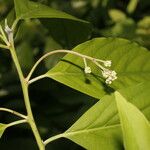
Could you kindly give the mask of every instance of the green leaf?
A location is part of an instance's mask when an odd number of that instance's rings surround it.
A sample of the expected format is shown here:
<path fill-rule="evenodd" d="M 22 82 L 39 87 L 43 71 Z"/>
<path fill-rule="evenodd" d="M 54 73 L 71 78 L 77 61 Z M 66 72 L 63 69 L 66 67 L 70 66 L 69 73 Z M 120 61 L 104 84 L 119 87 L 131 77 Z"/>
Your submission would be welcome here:
<path fill-rule="evenodd" d="M 73 51 L 74 51 L 90 56 L 101 59 L 108 60 L 112 60 L 112 65 L 111 69 L 116 71 L 118 75 L 118 79 L 114 81 L 111 87 L 115 89 L 119 89 L 130 86 L 135 85 L 144 81 L 150 81 L 150 53 L 148 50 L 142 47 L 135 43 L 130 42 L 130 41 L 118 38 L 98 38 L 84 43 L 74 48 Z M 99 99 L 105 94 L 112 91 L 105 83 L 103 77 L 102 79 L 101 70 L 95 66 L 92 62 L 88 62 L 88 64 L 92 70 L 92 74 L 85 75 L 84 70 L 84 64 L 82 59 L 73 55 L 69 54 L 59 63 L 52 69 L 46 73 L 46 76 L 51 78 L 66 85 L 79 91 Z"/>
<path fill-rule="evenodd" d="M 17 48 L 17 52 L 18 58 L 22 68 L 23 68 L 23 72 L 24 70 L 25 72 L 30 70 L 32 67 L 34 63 L 33 59 L 34 57 L 33 58 L 33 53 L 32 49 L 29 44 L 30 43 L 24 42 L 22 42 Z"/>
<path fill-rule="evenodd" d="M 82 146 L 86 149 L 91 150 L 121 150 L 122 148 L 122 144 L 121 137 L 122 139 L 120 132 L 120 126 L 117 126 L 113 125 L 115 126 L 101 128 L 87 129 L 83 129 L 80 131 L 68 131 L 66 132 L 70 132 L 66 134 L 66 138 L 70 139 L 76 143 Z"/>
<path fill-rule="evenodd" d="M 56 41 L 62 45 L 63 47 L 72 48 L 74 46 L 75 46 L 80 43 L 84 42 L 84 41 L 89 39 L 91 32 L 91 30 L 90 25 L 86 24 L 82 22 L 72 21 L 74 20 L 56 19 L 49 19 L 51 20 L 44 19 L 40 19 L 40 20 L 44 26 L 48 29 L 49 33 L 54 39 Z"/>
<path fill-rule="evenodd" d="M 45 54 L 51 51 L 58 49 L 63 49 L 62 46 L 51 37 L 48 37 L 46 41 L 46 44 L 44 52 Z M 51 59 L 46 59 L 44 60 L 45 64 L 45 66 L 49 69 L 55 66 L 58 62 L 64 55 L 65 54 L 60 53 L 56 55 L 53 55 L 49 58 Z"/>
<path fill-rule="evenodd" d="M 4 132 L 7 127 L 6 128 L 6 124 L 1 124 L 0 122 L 0 138 L 1 138 Z"/>
<path fill-rule="evenodd" d="M 26 0 L 14 0 L 15 6 L 16 15 L 17 19 L 21 19 L 38 18 L 59 18 L 72 20 L 81 22 L 85 23 L 89 23 L 87 22 L 82 20 L 68 14 L 64 12 L 59 11 L 42 4 Z"/>
<path fill-rule="evenodd" d="M 15 8 L 16 13 L 16 17 L 19 18 L 23 18 L 21 16 L 23 15 L 21 14 L 26 14 L 26 11 L 27 13 L 29 9 L 29 5 L 28 0 L 24 0 L 18 1 L 20 0 L 14 0 Z M 32 11 L 32 10 L 31 9 L 31 11 Z"/>
<path fill-rule="evenodd" d="M 83 115 L 76 123 L 72 125 L 73 126 L 64 133 L 65 137 L 84 147 L 85 149 L 96 150 L 108 150 L 106 149 L 113 150 L 122 150 L 123 148 L 122 134 L 120 124 L 117 107 L 116 105 L 115 98 L 115 94 L 110 94 L 112 95 L 106 95 Z M 128 88 L 120 90 L 119 91 L 126 99 L 135 105 L 143 112 L 146 117 L 150 120 L 150 83 L 144 83 Z"/>
<path fill-rule="evenodd" d="M 87 22 L 83 20 L 77 18 L 64 12 L 59 11 L 42 4 L 25 0 L 22 1 L 18 0 L 14 0 L 15 4 L 15 6 L 16 16 L 18 20 L 23 19 L 35 18 L 39 18 L 40 20 L 43 24 L 45 26 L 49 29 L 50 35 L 54 37 L 53 38 L 64 46 L 71 47 L 84 41 L 88 39 L 90 34 L 91 34 L 91 25 Z M 45 19 L 46 17 L 46 21 Z M 48 19 L 49 17 L 49 21 Z"/>
<path fill-rule="evenodd" d="M 132 104 L 126 101 L 126 100 L 119 92 L 115 92 L 115 95 L 118 109 L 121 123 L 121 125 L 123 133 L 125 148 L 127 150 L 149 150 L 150 148 L 150 125 L 148 121 L 142 113 Z"/>

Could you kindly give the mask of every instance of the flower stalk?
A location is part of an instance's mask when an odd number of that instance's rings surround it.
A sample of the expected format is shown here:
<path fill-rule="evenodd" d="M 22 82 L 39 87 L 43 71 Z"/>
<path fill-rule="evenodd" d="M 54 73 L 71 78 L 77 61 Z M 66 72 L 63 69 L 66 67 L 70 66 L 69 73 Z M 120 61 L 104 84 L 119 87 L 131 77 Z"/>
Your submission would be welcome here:
<path fill-rule="evenodd" d="M 68 50 L 54 50 L 56 51 L 52 51 L 42 56 L 34 65 L 26 78 L 27 82 L 30 84 L 36 81 L 45 77 L 47 76 L 45 75 L 44 74 L 34 78 L 30 80 L 31 77 L 37 67 L 40 63 L 41 62 L 46 58 L 49 56 L 59 53 L 65 53 L 74 55 L 79 57 L 83 59 L 84 65 L 84 72 L 86 73 L 90 73 L 92 72 L 90 67 L 87 64 L 87 60 L 89 60 L 93 62 L 97 67 L 98 65 L 98 69 L 99 67 L 102 73 L 102 76 L 106 79 L 105 82 L 107 84 L 111 84 L 116 78 L 117 80 L 116 72 L 112 70 L 105 68 L 106 66 L 109 67 L 111 66 L 111 61 L 109 60 L 105 60 L 107 61 L 103 60 L 94 58 L 77 52 Z M 104 74 L 106 73 L 109 72 L 108 76 L 106 77 Z M 101 62 L 102 64 L 102 65 L 100 64 Z M 111 73 L 112 71 L 112 75 Z"/>

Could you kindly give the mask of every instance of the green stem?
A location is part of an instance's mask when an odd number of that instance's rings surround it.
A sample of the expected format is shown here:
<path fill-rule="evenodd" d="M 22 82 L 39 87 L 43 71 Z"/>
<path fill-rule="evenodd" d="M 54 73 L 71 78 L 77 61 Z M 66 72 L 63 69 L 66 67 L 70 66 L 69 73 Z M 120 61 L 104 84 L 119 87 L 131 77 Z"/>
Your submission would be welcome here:
<path fill-rule="evenodd" d="M 49 143 L 55 140 L 66 136 L 65 135 L 64 133 L 61 134 L 59 134 L 48 139 L 44 141 L 45 146 Z"/>
<path fill-rule="evenodd" d="M 53 54 L 62 53 L 67 53 L 75 55 L 82 58 L 86 58 L 87 60 L 91 60 L 93 62 L 97 62 L 95 61 L 100 62 L 102 62 L 103 64 L 104 60 L 97 59 L 83 54 L 81 54 L 77 52 L 69 50 L 54 50 L 56 51 L 52 51 L 42 56 L 34 65 L 28 75 L 26 79 L 28 80 L 26 81 L 29 81 L 32 75 L 39 63 L 47 57 L 53 55 Z"/>
<path fill-rule="evenodd" d="M 25 119 L 21 120 L 15 121 L 14 122 L 7 124 L 7 128 L 8 127 L 14 126 L 20 124 L 27 123 L 27 120 Z"/>
<path fill-rule="evenodd" d="M 8 112 L 22 118 L 27 119 L 27 116 L 24 115 L 20 113 L 10 109 L 6 108 L 0 108 L 0 111 L 3 111 Z"/>
<path fill-rule="evenodd" d="M 44 78 L 47 77 L 44 73 L 43 75 L 41 75 L 32 79 L 28 81 L 28 84 L 32 84 L 34 82 Z"/>
<path fill-rule="evenodd" d="M 20 80 L 23 92 L 24 100 L 27 112 L 27 114 L 28 118 L 27 118 L 32 130 L 35 137 L 37 143 L 40 150 L 45 150 L 45 147 L 43 142 L 41 138 L 35 123 L 31 107 L 28 93 L 28 84 L 23 75 L 23 73 L 20 66 L 17 55 L 16 56 L 15 48 L 13 42 L 14 41 L 12 41 L 10 49 L 11 54 L 17 70 Z"/>
<path fill-rule="evenodd" d="M 6 46 L 2 44 L 0 44 L 0 48 L 9 49 L 8 46 Z"/>
<path fill-rule="evenodd" d="M 20 19 L 16 19 L 13 24 L 11 28 L 13 30 L 13 32 L 16 27 L 19 20 Z"/>

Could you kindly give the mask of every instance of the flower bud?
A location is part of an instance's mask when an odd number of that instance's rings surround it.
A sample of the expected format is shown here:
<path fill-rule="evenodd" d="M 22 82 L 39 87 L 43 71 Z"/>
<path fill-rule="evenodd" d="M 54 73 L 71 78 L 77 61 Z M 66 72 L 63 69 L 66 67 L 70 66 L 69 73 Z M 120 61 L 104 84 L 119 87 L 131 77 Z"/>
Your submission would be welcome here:
<path fill-rule="evenodd" d="M 87 66 L 88 67 L 85 67 L 84 71 L 86 74 L 90 74 L 91 72 L 91 68 Z"/>

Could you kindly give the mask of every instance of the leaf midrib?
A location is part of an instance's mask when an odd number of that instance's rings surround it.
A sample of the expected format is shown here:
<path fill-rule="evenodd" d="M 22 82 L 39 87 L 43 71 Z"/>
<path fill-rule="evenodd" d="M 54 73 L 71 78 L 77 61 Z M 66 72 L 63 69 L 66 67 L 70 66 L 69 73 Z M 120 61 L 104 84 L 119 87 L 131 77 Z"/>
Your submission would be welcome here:
<path fill-rule="evenodd" d="M 104 127 L 94 128 L 87 129 L 81 130 L 72 131 L 70 130 L 71 131 L 67 130 L 64 134 L 64 137 L 71 136 L 76 134 L 80 134 L 84 133 L 97 131 L 100 130 L 104 130 L 113 128 L 117 128 L 120 127 L 120 124 L 115 124 L 117 125 L 112 125 Z"/>

